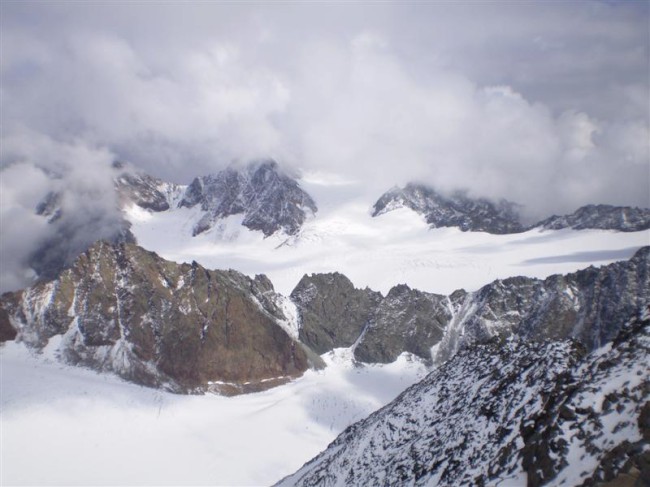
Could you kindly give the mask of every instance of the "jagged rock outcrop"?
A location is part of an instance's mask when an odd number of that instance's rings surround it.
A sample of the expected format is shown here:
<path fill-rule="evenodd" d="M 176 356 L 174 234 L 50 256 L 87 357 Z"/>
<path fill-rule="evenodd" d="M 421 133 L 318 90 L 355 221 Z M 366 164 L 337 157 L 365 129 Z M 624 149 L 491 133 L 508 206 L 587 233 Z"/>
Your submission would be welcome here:
<path fill-rule="evenodd" d="M 643 247 L 630 260 L 611 264 L 597 268 L 592 267 L 566 275 L 553 275 L 543 280 L 524 277 L 517 277 L 496 281 L 467 296 L 463 304 L 453 317 L 437 350 L 437 361 L 447 360 L 460 348 L 485 341 L 496 336 L 507 336 L 514 334 L 529 340 L 537 340 L 575 338 L 591 350 L 613 339 L 618 333 L 622 318 L 636 313 L 650 303 L 650 247 Z"/>
<path fill-rule="evenodd" d="M 121 205 L 132 203 L 137 205 L 142 208 L 156 212 L 166 211 L 176 204 L 181 197 L 184 190 L 184 186 L 166 182 L 145 173 L 137 170 L 129 165 L 128 167 L 123 163 L 117 161 L 113 164 L 113 168 L 121 172 L 115 177 L 115 185 Z"/>
<path fill-rule="evenodd" d="M 290 334 L 297 333 L 296 326 L 282 313 L 281 296 L 275 294 L 267 278 L 260 276 L 253 280 L 235 271 L 211 271 L 197 264 L 175 264 L 132 244 L 111 245 L 105 242 L 98 242 L 79 257 L 71 268 L 54 281 L 38 284 L 23 291 L 3 295 L 0 302 L 0 326 L 5 329 L 5 315 L 17 334 L 16 339 L 37 350 L 58 339 L 58 355 L 67 363 L 84 365 L 97 370 L 113 372 L 128 380 L 149 386 L 164 387 L 177 392 L 214 391 L 232 393 L 268 387 L 302 374 L 308 366 L 307 352 Z"/>
<path fill-rule="evenodd" d="M 13 340 L 16 338 L 17 333 L 15 329 L 11 324 L 8 313 L 2 308 L 0 308 L 0 343 Z"/>
<path fill-rule="evenodd" d="M 316 274 L 304 277 L 292 294 L 302 321 L 301 339 L 320 353 L 342 346 L 354 346 L 354 357 L 361 362 L 374 363 L 393 362 L 402 352 L 409 352 L 428 360 L 433 359 L 440 363 L 450 358 L 460 349 L 498 337 L 518 336 L 528 340 L 555 340 L 575 338 L 591 350 L 613 339 L 618 334 L 621 317 L 630 316 L 650 303 L 650 247 L 643 247 L 630 260 L 599 267 L 592 267 L 567 275 L 553 275 L 544 280 L 525 277 L 515 277 L 496 281 L 471 294 L 461 290 L 445 296 L 414 290 L 404 285 L 394 286 L 385 298 L 371 291 L 355 289 L 350 281 L 340 274 Z"/>
<path fill-rule="evenodd" d="M 190 183 L 178 206 L 191 208 L 199 205 L 205 214 L 194 227 L 193 234 L 197 235 L 211 229 L 219 220 L 232 215 L 243 215 L 242 225 L 253 230 L 258 230 L 269 236 L 281 230 L 291 236 L 297 233 L 309 215 L 314 214 L 317 210 L 316 204 L 308 194 L 302 190 L 296 180 L 283 173 L 275 161 L 269 160 L 250 164 L 242 168 L 231 166 L 214 175 L 196 178 Z"/>
<path fill-rule="evenodd" d="M 318 353 L 322 354 L 335 348 L 352 346 L 360 336 L 365 326 L 382 299 L 381 293 L 366 289 L 356 289 L 348 278 L 339 273 L 304 275 L 291 294 L 291 298 L 298 308 L 300 319 L 300 340 Z"/>
<path fill-rule="evenodd" d="M 486 343 L 466 348 L 384 408 L 348 428 L 323 452 L 292 475 L 279 482 L 278 486 L 457 485 L 594 485 L 625 475 L 641 483 L 648 478 L 648 410 L 650 406 L 650 323 L 647 315 L 628 322 L 613 342 L 589 355 L 579 343 L 568 341 L 537 342 L 512 337 L 506 340 L 495 338 Z"/>
<path fill-rule="evenodd" d="M 441 340 L 444 328 L 451 319 L 454 307 L 458 307 L 466 293 L 461 290 L 450 297 L 414 290 L 405 285 L 398 285 L 391 289 L 386 297 L 369 289 L 356 289 L 348 278 L 339 273 L 305 275 L 290 295 L 298 310 L 300 325 L 300 339 L 312 349 L 322 354 L 335 348 L 354 346 L 354 358 L 362 362 L 371 363 L 392 363 L 402 352 L 409 352 L 426 360 L 431 360 L 431 348 Z"/>
<path fill-rule="evenodd" d="M 537 227 L 554 230 L 569 228 L 580 230 L 585 229 L 596 229 L 613 230 L 625 232 L 633 232 L 650 229 L 650 209 L 633 207 L 622 207 L 600 204 L 602 205 L 587 205 L 580 208 L 570 215 L 558 216 L 554 215 L 532 226 Z"/>
<path fill-rule="evenodd" d="M 466 192 L 456 191 L 448 196 L 441 194 L 431 187 L 416 183 L 409 183 L 404 188 L 394 187 L 382 195 L 372 207 L 372 217 L 378 216 L 398 208 L 406 207 L 424 216 L 432 228 L 447 227 L 457 227 L 464 231 L 480 231 L 496 234 L 506 234 L 523 232 L 535 228 L 558 230 L 568 228 L 580 230 L 585 229 L 597 229 L 633 232 L 650 229 L 650 208 L 624 207 L 599 204 L 592 204 L 581 207 L 572 214 L 560 216 L 555 215 L 527 227 L 521 223 L 516 204 L 503 200 L 493 202 L 482 198 L 474 199 L 467 196 Z"/>
<path fill-rule="evenodd" d="M 354 351 L 354 355 L 357 360 L 368 363 L 389 363 L 395 361 L 402 352 L 409 352 L 425 359 L 431 359 L 431 348 L 440 342 L 444 335 L 445 328 L 452 318 L 454 310 L 458 308 L 466 293 L 462 290 L 449 297 L 420 291 L 404 285 L 399 285 L 392 288 L 372 314 L 368 324 Z"/>
<path fill-rule="evenodd" d="M 427 222 L 432 228 L 447 227 L 457 227 L 464 231 L 479 231 L 497 234 L 517 233 L 524 231 L 517 212 L 517 205 L 505 200 L 494 202 L 481 198 L 476 199 L 468 197 L 465 192 L 457 191 L 448 196 L 443 195 L 432 188 L 421 184 L 409 183 L 403 188 L 396 187 L 383 194 L 374 205 L 372 211 L 373 218 L 398 208 L 407 207 L 424 216 Z"/>

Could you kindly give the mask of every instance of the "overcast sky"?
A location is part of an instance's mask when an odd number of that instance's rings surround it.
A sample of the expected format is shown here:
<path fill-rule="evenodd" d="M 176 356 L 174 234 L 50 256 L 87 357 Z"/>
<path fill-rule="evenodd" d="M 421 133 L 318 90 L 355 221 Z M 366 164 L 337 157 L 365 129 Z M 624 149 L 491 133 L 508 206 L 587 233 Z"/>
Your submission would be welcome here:
<path fill-rule="evenodd" d="M 77 187 L 84 195 L 108 188 L 106 165 L 115 158 L 125 159 L 160 177 L 182 183 L 236 161 L 271 156 L 286 166 L 362 179 L 376 193 L 414 179 L 446 189 L 465 187 L 478 196 L 507 198 L 523 204 L 530 217 L 570 211 L 588 202 L 649 206 L 649 3 L 644 1 L 570 2 L 341 2 L 333 3 L 101 2 L 1 1 L 2 201 L 5 228 L 9 211 L 24 211 L 53 184 L 34 165 L 58 176 L 56 185 Z"/>

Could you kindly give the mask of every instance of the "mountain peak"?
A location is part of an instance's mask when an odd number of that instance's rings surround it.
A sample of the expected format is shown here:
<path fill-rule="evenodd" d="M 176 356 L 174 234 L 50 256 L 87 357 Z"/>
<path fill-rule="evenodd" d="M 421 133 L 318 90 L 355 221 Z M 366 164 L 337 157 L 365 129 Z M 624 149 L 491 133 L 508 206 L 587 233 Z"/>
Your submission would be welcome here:
<path fill-rule="evenodd" d="M 11 323 L 19 324 L 14 327 L 19 340 L 31 348 L 41 350 L 56 335 L 62 336 L 57 352 L 63 361 L 113 373 L 136 383 L 183 392 L 211 391 L 232 394 L 268 388 L 302 374 L 309 364 L 307 352 L 287 331 L 289 320 L 282 311 L 283 298 L 275 293 L 263 277 L 252 279 L 236 271 L 209 270 L 196 263 L 178 264 L 162 259 L 155 253 L 129 243 L 114 244 L 99 240 L 81 254 L 69 269 L 50 282 L 43 282 L 19 292 L 5 294 L 0 299 L 0 338 L 11 339 Z"/>
<path fill-rule="evenodd" d="M 308 217 L 317 211 L 317 206 L 311 197 L 301 188 L 296 180 L 285 174 L 274 160 L 253 161 L 245 166 L 231 165 L 216 174 L 195 178 L 189 186 L 178 206 L 190 208 L 200 205 L 205 214 L 194 227 L 193 234 L 197 235 L 211 229 L 217 221 L 228 216 L 240 214 L 244 216 L 242 224 L 252 230 L 261 230 L 266 237 L 281 230 L 290 235 L 296 234 Z"/>
<path fill-rule="evenodd" d="M 629 232 L 642 231 L 650 228 L 650 209 L 646 209 L 634 207 L 624 207 L 601 204 L 590 204 L 581 207 L 571 214 L 560 216 L 555 215 L 538 223 L 536 227 L 553 230 L 557 230 L 565 228 L 570 228 L 579 230 L 584 229 L 591 229 L 614 230 Z"/>
<path fill-rule="evenodd" d="M 396 209 L 404 207 L 409 208 L 425 217 L 427 222 L 432 228 L 445 227 L 457 227 L 464 231 L 481 231 L 497 234 L 517 233 L 523 231 L 523 227 L 519 220 L 517 205 L 506 200 L 495 202 L 482 198 L 475 199 L 468 196 L 466 191 L 458 190 L 447 196 L 433 188 L 419 183 L 410 182 L 404 188 L 394 187 L 382 195 L 374 205 L 371 216 L 375 217 Z"/>

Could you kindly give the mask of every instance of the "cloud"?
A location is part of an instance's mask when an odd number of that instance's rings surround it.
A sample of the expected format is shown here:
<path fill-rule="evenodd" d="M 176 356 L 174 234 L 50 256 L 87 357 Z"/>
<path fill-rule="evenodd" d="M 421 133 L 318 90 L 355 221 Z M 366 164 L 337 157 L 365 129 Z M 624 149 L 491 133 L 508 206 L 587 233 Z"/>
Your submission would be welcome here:
<path fill-rule="evenodd" d="M 111 3 L 87 5 L 53 2 L 35 4 L 3 3 L 0 20 L 3 36 L 0 67 L 2 103 L 1 166 L 4 227 L 14 233 L 12 211 L 30 212 L 32 203 L 19 196 L 46 190 L 42 177 L 17 179 L 16 170 L 32 174 L 35 166 L 56 177 L 50 184 L 66 191 L 70 212 L 89 222 L 104 210 L 107 230 L 116 226 L 108 163 L 114 158 L 128 159 L 157 176 L 177 182 L 188 182 L 196 175 L 213 172 L 232 161 L 271 156 L 290 166 L 366 181 L 369 201 L 391 185 L 415 179 L 447 189 L 466 187 L 475 195 L 509 198 L 525 205 L 528 218 L 572 211 L 579 205 L 595 202 L 649 206 L 649 46 L 647 20 L 650 8 L 646 2 L 578 2 L 557 4 L 357 4 L 267 4 L 167 3 L 152 8 L 147 2 Z M 33 229 L 35 241 L 43 233 L 38 222 Z M 18 248 L 4 238 L 2 250 Z"/>
<path fill-rule="evenodd" d="M 23 130 L 4 137 L 2 143 L 3 166 L 0 172 L 0 226 L 2 235 L 0 239 L 0 292 L 25 287 L 34 276 L 34 272 L 24 269 L 35 268 L 40 275 L 49 277 L 63 265 L 68 265 L 81 252 L 98 239 L 111 239 L 125 230 L 113 185 L 114 173 L 110 166 L 116 156 L 106 149 L 90 146 L 82 141 L 61 142 L 28 130 Z M 36 208 L 50 192 L 59 195 L 58 203 L 62 215 L 48 224 L 48 217 L 36 215 Z"/>
<path fill-rule="evenodd" d="M 33 242 L 39 241 L 47 235 L 48 231 L 46 222 L 35 214 L 34 209 L 42 197 L 47 191 L 51 180 L 41 171 L 30 164 L 16 164 L 3 170 L 0 179 L 0 292 L 24 287 L 34 277 L 32 273 L 26 271 L 31 251 L 35 248 Z M 30 181 L 27 186 L 24 181 Z"/>
<path fill-rule="evenodd" d="M 292 116 L 300 126 L 303 159 L 318 168 L 326 166 L 353 174 L 356 178 L 385 187 L 415 179 L 449 190 L 464 186 L 478 195 L 494 198 L 505 197 L 526 205 L 525 212 L 532 220 L 555 212 L 570 212 L 580 205 L 591 202 L 648 205 L 648 125 L 644 120 L 621 123 L 599 121 L 585 113 L 568 110 L 556 116 L 545 104 L 532 103 L 509 86 L 478 86 L 462 75 L 442 69 L 435 71 L 435 80 L 425 85 L 414 79 L 384 43 L 364 34 L 351 42 L 343 68 L 334 73 L 326 65 L 316 66 L 308 65 L 304 80 L 297 84 L 306 92 L 296 95 L 305 100 Z"/>

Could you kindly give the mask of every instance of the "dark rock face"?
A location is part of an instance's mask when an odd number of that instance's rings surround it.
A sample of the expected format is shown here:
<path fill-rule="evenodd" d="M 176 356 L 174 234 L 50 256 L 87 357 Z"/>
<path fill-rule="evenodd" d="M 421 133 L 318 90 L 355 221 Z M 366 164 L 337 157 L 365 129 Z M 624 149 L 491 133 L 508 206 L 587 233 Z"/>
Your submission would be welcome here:
<path fill-rule="evenodd" d="M 298 308 L 301 324 L 299 339 L 319 354 L 325 353 L 335 348 L 352 346 L 359 337 L 382 298 L 381 294 L 367 289 L 356 289 L 348 278 L 338 273 L 330 274 L 314 274 L 310 276 L 305 275 L 291 293 L 291 298 Z"/>
<path fill-rule="evenodd" d="M 39 202 L 36 208 L 36 214 L 47 218 L 49 223 L 52 223 L 58 220 L 62 216 L 61 205 L 62 194 L 58 192 L 49 192 L 42 201 Z"/>
<path fill-rule="evenodd" d="M 642 231 L 650 228 L 650 209 L 607 205 L 585 205 L 569 215 L 559 216 L 555 215 L 528 227 L 521 224 L 516 204 L 503 200 L 495 203 L 485 199 L 474 199 L 467 197 L 463 191 L 457 191 L 449 196 L 442 195 L 431 188 L 421 184 L 409 183 L 403 188 L 396 187 L 383 194 L 373 206 L 372 216 L 378 216 L 397 208 L 407 207 L 424 216 L 432 228 L 445 227 L 457 227 L 464 231 L 481 231 L 496 234 L 506 234 L 523 232 L 532 228 L 542 228 L 552 230 L 570 228 L 579 230 L 584 229 L 598 229 L 628 232 Z"/>
<path fill-rule="evenodd" d="M 11 324 L 8 313 L 4 309 L 0 308 L 0 343 L 8 341 L 14 340 L 17 334 L 16 330 L 14 328 Z"/>
<path fill-rule="evenodd" d="M 337 347 L 355 346 L 354 355 L 358 361 L 370 363 L 392 363 L 402 352 L 409 352 L 427 360 L 432 359 L 432 347 L 436 346 L 433 357 L 439 364 L 452 357 L 458 350 L 494 339 L 515 335 L 523 339 L 539 341 L 573 338 L 578 340 L 590 351 L 612 340 L 618 333 L 622 317 L 629 316 L 650 304 L 650 247 L 643 247 L 631 260 L 596 268 L 592 267 L 565 276 L 554 275 L 544 280 L 524 277 L 515 277 L 494 282 L 473 293 L 460 290 L 446 296 L 422 292 L 403 285 L 396 286 L 384 297 L 372 291 L 355 289 L 350 281 L 340 274 L 318 274 L 304 277 L 290 296 L 298 308 L 302 324 L 300 339 L 321 354 Z"/>
<path fill-rule="evenodd" d="M 311 197 L 301 189 L 296 181 L 280 171 L 275 161 L 265 161 L 251 164 L 242 169 L 230 167 L 214 175 L 196 178 L 189 186 L 178 206 L 191 208 L 199 204 L 205 215 L 195 226 L 192 234 L 197 235 L 212 228 L 218 220 L 233 215 L 243 214 L 243 225 L 253 230 L 262 231 L 266 237 L 281 230 L 290 235 L 297 233 L 309 214 L 315 213 L 318 209 Z"/>
<path fill-rule="evenodd" d="M 458 191 L 449 196 L 443 196 L 432 188 L 420 184 L 410 183 L 403 188 L 394 188 L 383 194 L 373 206 L 372 216 L 378 216 L 397 208 L 406 207 L 426 217 L 426 221 L 432 228 L 445 227 L 457 227 L 464 231 L 481 231 L 496 234 L 518 233 L 524 230 L 519 218 L 515 204 L 504 200 L 494 203 L 485 199 L 474 199 L 467 197 L 465 193 Z"/>
<path fill-rule="evenodd" d="M 62 335 L 59 351 L 62 360 L 74 364 L 81 364 L 98 370 L 114 372 L 128 380 L 149 386 L 162 387 L 179 392 L 212 390 L 233 393 L 267 386 L 300 374 L 309 366 L 305 350 L 289 336 L 280 323 L 284 316 L 277 305 L 271 306 L 273 292 L 265 278 L 250 279 L 234 271 L 210 271 L 195 263 L 178 265 L 131 244 L 113 245 L 100 241 L 79 257 L 73 266 L 54 281 L 40 284 L 17 293 L 5 294 L 0 301 L 0 307 L 17 333 L 17 339 L 36 349 L 43 348 L 53 336 Z"/>
<path fill-rule="evenodd" d="M 627 474 L 642 480 L 648 444 L 643 424 L 650 397 L 650 323 L 647 314 L 616 328 L 623 330 L 609 347 L 587 355 L 582 346 L 573 342 L 530 342 L 514 338 L 503 340 L 496 339 L 464 350 L 382 409 L 345 430 L 327 449 L 292 475 L 279 482 L 279 486 L 354 485 L 595 485 Z"/>
<path fill-rule="evenodd" d="M 354 351 L 355 358 L 360 361 L 370 363 L 389 363 L 395 361 L 402 352 L 406 351 L 426 359 L 431 359 L 431 347 L 441 341 L 446 327 L 452 317 L 453 308 L 458 305 L 448 297 L 414 290 L 405 285 L 394 286 L 375 310 L 368 326 Z M 456 296 L 455 301 L 462 297 Z"/>
<path fill-rule="evenodd" d="M 569 228 L 581 230 L 584 229 L 596 229 L 613 230 L 627 232 L 632 232 L 650 229 L 650 209 L 645 209 L 633 207 L 620 207 L 608 205 L 588 205 L 580 208 L 570 215 L 558 216 L 553 216 L 534 225 L 534 227 L 538 227 L 555 230 Z"/>
<path fill-rule="evenodd" d="M 312 349 L 322 354 L 338 347 L 349 347 L 354 345 L 354 356 L 356 360 L 368 363 L 392 363 L 402 352 L 409 352 L 427 360 L 431 360 L 431 347 L 442 340 L 444 328 L 451 318 L 450 308 L 457 307 L 464 296 L 464 292 L 455 293 L 452 298 L 411 289 L 405 285 L 395 286 L 384 298 L 380 293 L 367 289 L 356 289 L 348 278 L 338 273 L 305 275 L 291 294 L 291 299 L 297 306 L 300 318 L 300 339 Z"/>

